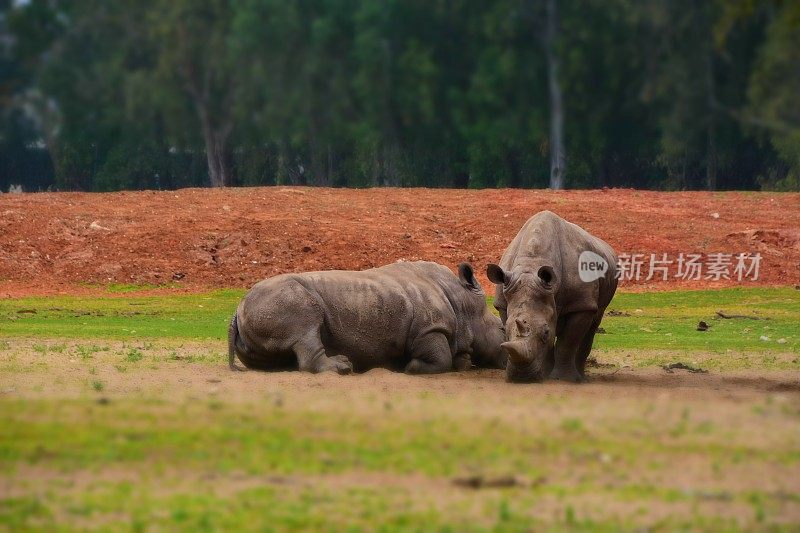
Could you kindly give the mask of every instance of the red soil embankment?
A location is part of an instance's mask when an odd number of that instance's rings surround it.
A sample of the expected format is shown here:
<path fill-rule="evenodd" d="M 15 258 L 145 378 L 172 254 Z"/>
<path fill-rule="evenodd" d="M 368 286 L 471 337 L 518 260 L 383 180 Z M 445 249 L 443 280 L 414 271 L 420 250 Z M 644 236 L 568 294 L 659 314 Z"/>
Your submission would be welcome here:
<path fill-rule="evenodd" d="M 431 259 L 452 267 L 463 260 L 473 262 L 483 284 L 486 263 L 495 262 L 527 218 L 541 210 L 549 209 L 609 242 L 620 253 L 645 253 L 644 278 L 650 253 L 676 260 L 679 253 L 761 253 L 759 279 L 746 284 L 793 285 L 800 283 L 800 193 L 695 192 L 669 193 L 631 190 L 559 191 L 535 190 L 345 189 L 271 187 L 267 188 L 202 189 L 108 193 L 0 194 L 0 297 L 98 291 L 108 283 L 165 284 L 177 281 L 183 290 L 201 290 L 213 287 L 246 287 L 263 278 L 283 272 L 326 269 L 363 269 L 399 260 Z M 668 282 L 625 282 L 622 287 L 653 290 L 728 286 L 740 284 L 735 280 L 676 281 L 673 266 Z"/>

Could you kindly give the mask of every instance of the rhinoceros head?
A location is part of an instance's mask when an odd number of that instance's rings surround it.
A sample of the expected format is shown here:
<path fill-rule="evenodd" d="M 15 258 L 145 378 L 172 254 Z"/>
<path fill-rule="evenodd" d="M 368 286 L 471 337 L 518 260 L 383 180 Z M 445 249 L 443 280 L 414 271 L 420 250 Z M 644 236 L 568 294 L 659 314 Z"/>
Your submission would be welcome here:
<path fill-rule="evenodd" d="M 502 286 L 502 293 L 506 303 L 506 308 L 502 313 L 505 317 L 506 342 L 501 345 L 508 355 L 507 374 L 509 381 L 527 382 L 542 381 L 552 369 L 557 317 L 555 305 L 555 294 L 558 284 L 558 280 L 552 266 L 542 265 L 535 268 L 516 268 L 510 271 L 504 271 L 499 265 L 490 264 L 487 269 L 487 277 L 494 283 Z"/>
<path fill-rule="evenodd" d="M 507 356 L 501 345 L 505 340 L 505 335 L 502 321 L 492 313 L 486 304 L 484 292 L 474 275 L 472 267 L 467 263 L 461 263 L 458 268 L 460 281 L 463 287 L 469 291 L 468 297 L 472 304 L 473 312 L 469 313 L 470 327 L 472 335 L 472 362 L 478 366 L 482 367 L 505 368 Z"/>

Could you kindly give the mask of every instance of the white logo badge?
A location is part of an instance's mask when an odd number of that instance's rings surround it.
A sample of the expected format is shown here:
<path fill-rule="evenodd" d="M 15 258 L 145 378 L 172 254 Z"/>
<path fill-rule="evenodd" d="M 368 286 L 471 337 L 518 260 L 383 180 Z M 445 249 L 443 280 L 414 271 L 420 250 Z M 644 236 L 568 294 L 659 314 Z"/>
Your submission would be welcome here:
<path fill-rule="evenodd" d="M 588 283 L 598 279 L 604 276 L 609 266 L 606 260 L 599 255 L 591 251 L 583 251 L 579 257 L 579 275 L 581 280 Z"/>

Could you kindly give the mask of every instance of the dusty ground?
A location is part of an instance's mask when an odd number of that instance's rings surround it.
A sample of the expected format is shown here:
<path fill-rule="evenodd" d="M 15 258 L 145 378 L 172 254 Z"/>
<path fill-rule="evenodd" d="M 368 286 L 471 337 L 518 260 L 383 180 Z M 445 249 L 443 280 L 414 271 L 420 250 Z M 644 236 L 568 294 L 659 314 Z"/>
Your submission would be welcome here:
<path fill-rule="evenodd" d="M 613 389 L 615 398 L 636 400 L 651 399 L 654 394 L 664 394 L 689 401 L 704 402 L 718 400 L 748 401 L 769 393 L 787 393 L 791 399 L 800 401 L 800 372 L 793 370 L 764 371 L 754 370 L 696 373 L 678 370 L 669 373 L 658 367 L 635 368 L 620 365 L 620 351 L 614 351 L 600 355 L 602 366 L 589 369 L 591 382 L 579 386 L 552 381 L 534 386 L 505 383 L 503 370 L 485 369 L 428 376 L 411 376 L 383 369 L 374 369 L 365 373 L 342 376 L 331 373 L 313 375 L 297 371 L 275 372 L 250 371 L 241 373 L 227 371 L 226 345 L 219 342 L 187 342 L 179 341 L 141 342 L 7 339 L 0 348 L 0 393 L 22 398 L 50 398 L 73 399 L 86 397 L 89 381 L 102 380 L 105 395 L 121 397 L 155 397 L 166 395 L 174 399 L 188 399 L 218 395 L 230 402 L 247 402 L 262 399 L 266 391 L 280 391 L 289 400 L 307 402 L 306 394 L 320 388 L 319 399 L 312 394 L 311 401 L 329 402 L 333 398 L 348 409 L 371 408 L 371 402 L 362 406 L 352 398 L 363 400 L 363 390 L 392 393 L 402 391 L 411 398 L 418 392 L 436 392 L 464 402 L 474 393 L 489 394 L 496 399 L 498 409 L 509 397 L 520 401 L 533 393 L 545 395 L 578 395 L 583 399 L 600 398 Z M 141 352 L 143 359 L 135 362 L 127 361 L 124 355 L 133 347 Z M 704 354 L 691 354 L 691 359 L 704 361 Z"/>
<path fill-rule="evenodd" d="M 668 254 L 674 259 L 678 253 L 759 252 L 763 257 L 758 285 L 794 285 L 800 283 L 800 194 L 756 193 L 655 192 L 624 190 L 583 191 L 375 189 L 359 190 L 273 187 L 236 189 L 123 192 L 110 194 L 58 193 L 0 195 L 0 297 L 38 294 L 95 292 L 110 283 L 163 285 L 178 282 L 184 291 L 215 287 L 241 287 L 278 273 L 316 269 L 363 269 L 402 259 L 431 259 L 453 267 L 461 261 L 472 261 L 481 273 L 488 262 L 496 262 L 527 217 L 546 208 L 580 225 L 609 242 L 619 253 Z M 737 281 L 678 282 L 640 283 L 637 288 L 648 289 L 725 286 Z"/>

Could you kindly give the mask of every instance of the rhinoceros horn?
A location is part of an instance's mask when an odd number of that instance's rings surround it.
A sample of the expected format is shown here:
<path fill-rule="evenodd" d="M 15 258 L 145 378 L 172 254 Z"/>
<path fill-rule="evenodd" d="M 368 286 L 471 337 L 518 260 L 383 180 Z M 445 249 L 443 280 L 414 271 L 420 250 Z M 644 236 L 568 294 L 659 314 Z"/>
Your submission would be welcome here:
<path fill-rule="evenodd" d="M 501 344 L 501 348 L 505 350 L 510 360 L 516 364 L 520 364 L 529 363 L 531 360 L 526 344 L 522 341 L 518 340 L 508 341 Z"/>

